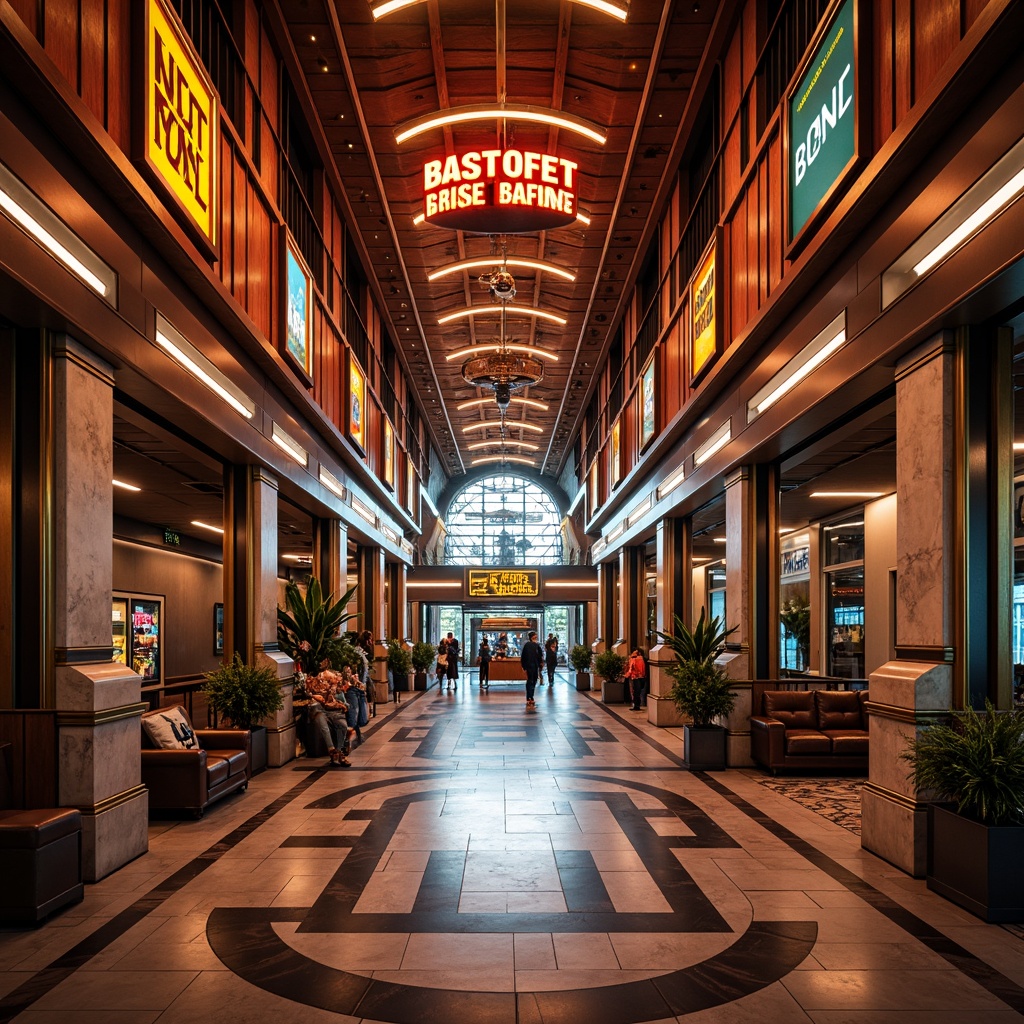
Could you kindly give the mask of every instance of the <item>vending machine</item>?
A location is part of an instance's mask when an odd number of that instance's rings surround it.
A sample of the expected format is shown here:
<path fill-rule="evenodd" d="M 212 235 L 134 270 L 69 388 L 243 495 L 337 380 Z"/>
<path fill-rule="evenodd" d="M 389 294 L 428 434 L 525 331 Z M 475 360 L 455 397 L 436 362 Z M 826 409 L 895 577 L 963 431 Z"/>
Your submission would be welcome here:
<path fill-rule="evenodd" d="M 112 638 L 114 650 L 114 660 L 129 666 L 142 677 L 144 683 L 162 683 L 161 634 L 163 615 L 163 598 L 158 596 L 116 593 L 113 597 L 112 610 Z"/>

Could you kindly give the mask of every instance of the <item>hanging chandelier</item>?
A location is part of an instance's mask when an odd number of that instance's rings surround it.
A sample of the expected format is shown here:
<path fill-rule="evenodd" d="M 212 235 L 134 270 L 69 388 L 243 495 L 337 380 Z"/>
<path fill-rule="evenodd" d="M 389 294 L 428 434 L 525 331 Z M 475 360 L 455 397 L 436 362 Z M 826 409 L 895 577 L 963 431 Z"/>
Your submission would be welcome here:
<path fill-rule="evenodd" d="M 504 417 L 513 391 L 538 384 L 544 379 L 544 367 L 540 360 L 511 350 L 509 346 L 511 342 L 507 335 L 507 303 L 513 299 L 516 293 L 515 280 L 503 258 L 501 266 L 493 270 L 490 275 L 481 279 L 487 284 L 493 298 L 501 303 L 501 316 L 497 349 L 468 359 L 463 365 L 461 371 L 463 378 L 473 386 L 492 390 L 504 424 Z"/>

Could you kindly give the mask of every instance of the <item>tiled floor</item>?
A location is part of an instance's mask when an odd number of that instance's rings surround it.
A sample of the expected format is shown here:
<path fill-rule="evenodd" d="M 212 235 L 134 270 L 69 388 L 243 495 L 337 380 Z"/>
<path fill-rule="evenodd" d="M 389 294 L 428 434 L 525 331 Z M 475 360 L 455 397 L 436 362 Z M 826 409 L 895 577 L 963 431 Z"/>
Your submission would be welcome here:
<path fill-rule="evenodd" d="M 136 1024 L 216 1021 L 314 1024 L 324 1021 L 412 1024 L 621 1024 L 654 1021 L 856 1024 L 994 1024 L 1024 1017 L 1024 940 L 1004 929 L 985 925 L 861 849 L 857 835 L 760 784 L 751 771 L 691 774 L 679 767 L 680 732 L 655 729 L 623 707 L 607 708 L 562 680 L 538 689 L 537 713 L 526 714 L 519 685 L 494 683 L 486 694 L 464 681 L 456 693 L 427 691 L 374 721 L 351 769 L 327 769 L 321 761 L 299 761 L 256 777 L 249 790 L 212 808 L 203 820 L 153 823 L 148 854 L 88 890 L 85 899 L 36 931 L 0 931 L 0 1021 Z"/>

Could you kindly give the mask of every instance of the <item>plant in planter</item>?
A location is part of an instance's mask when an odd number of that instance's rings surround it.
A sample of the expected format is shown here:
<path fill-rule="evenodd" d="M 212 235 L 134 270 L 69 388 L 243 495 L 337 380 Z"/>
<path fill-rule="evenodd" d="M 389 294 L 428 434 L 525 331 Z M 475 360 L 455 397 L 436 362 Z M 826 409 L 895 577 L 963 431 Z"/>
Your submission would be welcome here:
<path fill-rule="evenodd" d="M 692 724 L 684 726 L 684 761 L 689 768 L 703 770 L 724 769 L 726 762 L 726 730 L 721 726 L 713 724 L 714 720 L 732 711 L 736 698 L 731 689 L 731 682 L 724 672 L 713 663 L 725 646 L 726 640 L 737 627 L 728 630 L 716 615 L 708 621 L 703 607 L 697 626 L 692 630 L 676 615 L 673 633 L 658 632 L 660 636 L 672 650 L 676 661 L 668 670 L 674 681 L 668 695 L 680 712 L 691 719 Z"/>
<path fill-rule="evenodd" d="M 266 768 L 266 729 L 256 723 L 281 709 L 283 702 L 279 681 L 271 668 L 248 665 L 236 651 L 231 661 L 223 663 L 218 669 L 205 674 L 206 684 L 204 689 L 209 705 L 218 716 L 228 718 L 234 727 L 251 731 L 252 772 Z"/>
<path fill-rule="evenodd" d="M 569 661 L 576 674 L 576 691 L 589 691 L 591 687 L 590 671 L 593 658 L 592 649 L 582 644 L 577 644 L 572 647 L 569 653 Z"/>
<path fill-rule="evenodd" d="M 414 672 L 414 689 L 423 690 L 427 689 L 426 680 L 426 674 L 433 666 L 437 653 L 434 645 L 424 641 L 420 641 L 415 644 L 411 653 L 411 659 Z"/>
<path fill-rule="evenodd" d="M 989 922 L 1024 921 L 1024 880 L 1019 869 L 1024 853 L 1024 710 L 998 713 L 988 701 L 983 714 L 972 710 L 951 712 L 951 722 L 928 726 L 901 756 L 911 765 L 911 775 L 917 787 L 941 801 L 929 805 L 927 886 Z"/>
<path fill-rule="evenodd" d="M 388 670 L 392 680 L 392 687 L 394 691 L 406 691 L 410 689 L 409 678 L 413 666 L 410 653 L 398 639 L 390 639 L 387 644 L 387 660 Z"/>
<path fill-rule="evenodd" d="M 805 670 L 809 664 L 810 636 L 810 604 L 808 599 L 801 595 L 796 595 L 784 603 L 780 611 L 780 620 L 787 633 L 793 637 L 796 643 L 799 659 L 798 670 Z"/>
<path fill-rule="evenodd" d="M 294 660 L 298 671 L 303 675 L 315 675 L 323 668 L 331 667 L 341 656 L 339 637 L 341 625 L 357 615 L 344 613 L 356 589 L 351 587 L 336 603 L 332 594 L 324 596 L 318 577 L 312 576 L 308 578 L 305 596 L 294 581 L 287 582 L 285 598 L 286 609 L 278 609 L 278 642 L 281 650 Z"/>
<path fill-rule="evenodd" d="M 603 677 L 602 698 L 603 703 L 621 703 L 625 701 L 625 691 L 624 672 L 629 659 L 613 651 L 607 650 L 597 655 L 594 661 L 594 669 L 597 675 Z"/>

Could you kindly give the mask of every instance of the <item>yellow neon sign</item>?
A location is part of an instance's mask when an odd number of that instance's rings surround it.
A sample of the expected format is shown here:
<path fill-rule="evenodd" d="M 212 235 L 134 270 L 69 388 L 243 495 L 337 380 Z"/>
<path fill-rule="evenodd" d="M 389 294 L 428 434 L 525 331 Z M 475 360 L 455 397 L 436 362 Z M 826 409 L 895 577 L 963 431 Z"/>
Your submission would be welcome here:
<path fill-rule="evenodd" d="M 145 118 L 143 147 L 146 162 L 212 248 L 217 246 L 217 154 L 219 123 L 216 97 L 210 80 L 173 16 L 169 14 L 162 0 L 148 0 L 146 10 L 145 47 Z"/>

